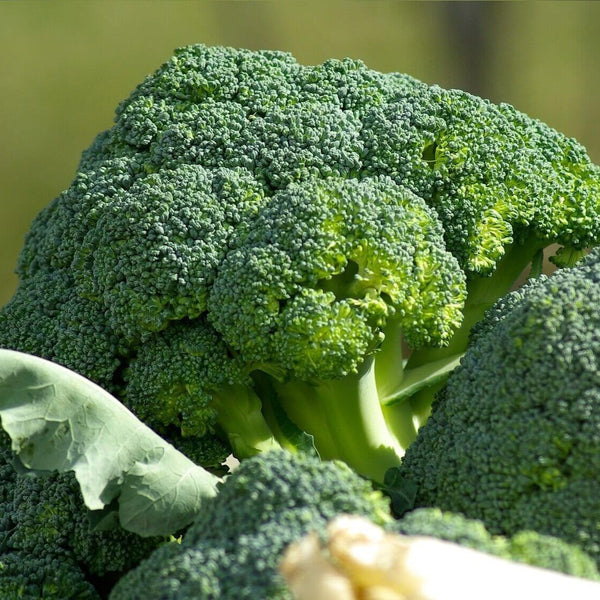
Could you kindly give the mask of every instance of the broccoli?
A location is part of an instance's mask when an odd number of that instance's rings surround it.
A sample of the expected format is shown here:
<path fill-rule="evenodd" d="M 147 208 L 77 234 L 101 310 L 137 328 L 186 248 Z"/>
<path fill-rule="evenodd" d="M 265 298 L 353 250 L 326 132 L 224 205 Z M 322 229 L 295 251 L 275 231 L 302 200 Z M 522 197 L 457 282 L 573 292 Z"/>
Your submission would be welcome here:
<path fill-rule="evenodd" d="M 429 410 L 434 393 L 464 353 L 470 329 L 547 245 L 558 243 L 566 249 L 556 258 L 563 263 L 600 239 L 600 172 L 579 144 L 507 105 L 496 105 L 466 93 L 428 85 L 406 75 L 377 73 L 356 60 L 330 60 L 315 66 L 301 66 L 287 53 L 194 45 L 182 48 L 117 107 L 114 127 L 100 134 L 83 154 L 72 184 L 33 221 L 16 268 L 21 282 L 12 300 L 0 312 L 0 346 L 35 354 L 72 368 L 109 390 L 176 445 L 208 467 L 216 469 L 229 450 L 242 459 L 268 448 L 293 445 L 287 433 L 293 426 L 310 434 L 323 458 L 340 458 L 369 478 L 381 481 L 388 468 L 397 466 Z"/>
<path fill-rule="evenodd" d="M 278 571 L 278 564 L 287 545 L 313 530 L 324 530 L 328 520 L 339 514 L 360 514 L 381 525 L 390 521 L 389 501 L 369 483 L 340 461 L 322 461 L 314 455 L 277 450 L 272 450 L 247 459 L 223 481 L 217 496 L 210 500 L 181 540 L 162 546 L 117 583 L 110 596 L 111 600 L 159 599 L 163 600 L 195 598 L 254 600 L 291 599 L 291 595 Z"/>
<path fill-rule="evenodd" d="M 417 483 L 416 506 L 435 506 L 481 520 L 493 534 L 511 535 L 522 530 L 533 530 L 579 546 L 600 563 L 599 497 L 600 449 L 600 252 L 596 249 L 576 266 L 539 279 L 499 302 L 475 331 L 471 345 L 434 404 L 431 416 L 404 457 L 400 475 Z"/>
<path fill-rule="evenodd" d="M 114 528 L 94 528 L 94 514 L 85 508 L 74 473 L 48 475 L 40 477 L 18 470 L 6 436 L 2 431 L 0 448 L 0 598 L 44 598 L 76 598 L 98 600 L 106 595 L 120 575 L 130 569 L 165 540 L 161 538 L 142 538 L 121 529 L 115 524 Z M 106 515 L 105 524 L 110 524 L 110 515 Z"/>
<path fill-rule="evenodd" d="M 47 599 L 62 600 L 66 598 L 81 600 L 101 600 L 101 596 L 90 582 L 86 580 L 84 575 L 80 568 L 68 555 L 64 555 L 59 552 L 37 556 L 33 555 L 28 552 L 12 551 L 1 551 L 0 556 L 0 597 L 7 599 L 32 600 Z"/>

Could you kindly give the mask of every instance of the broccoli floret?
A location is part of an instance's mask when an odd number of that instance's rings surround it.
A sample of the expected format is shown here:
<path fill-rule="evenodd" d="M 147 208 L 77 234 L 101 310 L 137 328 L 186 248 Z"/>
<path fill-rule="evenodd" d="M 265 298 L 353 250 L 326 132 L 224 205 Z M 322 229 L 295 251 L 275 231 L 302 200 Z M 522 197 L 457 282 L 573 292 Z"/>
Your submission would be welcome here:
<path fill-rule="evenodd" d="M 574 576 L 598 580 L 600 576 L 595 561 L 577 546 L 568 543 L 558 538 L 532 531 L 520 531 L 509 537 L 491 534 L 482 522 L 476 519 L 470 519 L 458 513 L 445 512 L 437 508 L 418 508 L 406 514 L 400 519 L 385 526 L 388 531 L 407 535 L 432 537 L 456 543 L 463 546 L 491 554 L 499 557 L 553 570 Z"/>
<path fill-rule="evenodd" d="M 102 598 L 121 574 L 129 570 L 163 542 L 162 538 L 142 538 L 119 528 L 94 529 L 94 514 L 86 508 L 73 473 L 38 476 L 18 470 L 6 435 L 2 432 L 0 443 L 0 578 L 0 598 Z"/>
<path fill-rule="evenodd" d="M 201 317 L 191 321 L 179 321 L 155 335 L 142 345 L 124 373 L 126 384 L 124 400 L 138 416 L 199 464 L 206 467 L 215 467 L 226 459 L 231 449 L 239 457 L 248 457 L 261 451 L 279 447 L 261 412 L 261 401 L 253 390 L 252 383 L 244 363 L 238 358 L 230 356 L 228 348 L 212 326 Z"/>
<path fill-rule="evenodd" d="M 175 542 L 160 548 L 118 582 L 111 594 L 111 600 L 157 599 L 161 600 L 195 598 L 254 600 L 258 598 L 288 600 L 292 597 L 278 571 L 278 564 L 287 545 L 314 530 L 323 532 L 328 520 L 339 514 L 349 513 L 362 515 L 381 525 L 391 520 L 388 501 L 367 482 L 341 462 L 321 461 L 315 456 L 272 450 L 246 460 L 224 480 L 217 496 L 209 501 L 180 543 Z"/>
<path fill-rule="evenodd" d="M 482 520 L 492 533 L 510 535 L 522 530 L 531 530 L 557 537 L 579 546 L 596 560 L 600 562 L 600 538 L 598 524 L 600 501 L 597 491 L 600 471 L 600 252 L 594 250 L 587 259 L 571 269 L 564 269 L 499 303 L 479 330 L 461 363 L 436 401 L 431 416 L 404 457 L 400 474 L 418 483 L 417 506 L 435 506 Z"/>
<path fill-rule="evenodd" d="M 45 599 L 62 600 L 69 598 L 80 600 L 101 600 L 101 596 L 90 582 L 86 580 L 80 568 L 68 555 L 50 554 L 34 555 L 28 552 L 14 551 L 0 553 L 0 597 L 9 600 L 36 600 Z"/>
<path fill-rule="evenodd" d="M 110 392 L 118 389 L 115 375 L 119 369 L 121 360 L 119 338 L 106 326 L 104 311 L 100 305 L 78 294 L 72 277 L 65 271 L 44 271 L 22 281 L 13 297 L 0 311 L 0 338 L 2 346 L 23 352 L 38 355 L 57 362 L 93 380 Z"/>
<path fill-rule="evenodd" d="M 311 435 L 324 458 L 342 458 L 365 475 L 381 481 L 387 468 L 396 466 L 428 412 L 434 394 L 465 350 L 472 325 L 508 290 L 527 264 L 552 242 L 565 246 L 561 261 L 600 240 L 600 172 L 577 142 L 514 110 L 456 90 L 443 90 L 398 73 L 381 74 L 354 60 L 330 60 L 316 66 L 301 66 L 289 54 L 196 45 L 178 49 L 173 57 L 143 81 L 117 109 L 113 127 L 99 135 L 82 157 L 72 184 L 34 220 L 18 262 L 20 285 L 13 299 L 0 313 L 0 345 L 46 357 L 80 372 L 106 388 L 204 464 L 213 468 L 229 449 L 242 459 L 263 447 L 286 446 L 280 416 Z M 196 355 L 191 338 L 206 329 L 214 339 L 214 361 Z M 192 439 L 203 449 L 194 453 Z"/>

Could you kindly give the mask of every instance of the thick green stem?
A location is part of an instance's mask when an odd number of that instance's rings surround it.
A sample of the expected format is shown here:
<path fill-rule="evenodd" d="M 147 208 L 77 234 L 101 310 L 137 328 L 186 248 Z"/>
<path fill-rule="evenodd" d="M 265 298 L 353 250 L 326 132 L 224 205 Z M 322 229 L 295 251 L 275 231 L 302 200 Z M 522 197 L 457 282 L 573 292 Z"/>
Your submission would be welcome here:
<path fill-rule="evenodd" d="M 249 457 L 264 451 L 275 449 L 280 447 L 263 416 L 261 401 L 251 388 L 244 385 L 230 385 L 213 396 L 212 406 L 217 412 L 217 421 L 226 433 L 230 442 L 235 457 L 240 459 Z"/>
<path fill-rule="evenodd" d="M 384 330 L 384 338 L 381 347 L 375 355 L 375 376 L 379 398 L 383 398 L 389 396 L 394 390 L 401 386 L 404 376 L 404 341 L 402 328 L 399 321 L 395 319 L 390 319 L 387 324 Z"/>
<path fill-rule="evenodd" d="M 288 416 L 300 428 L 314 436 L 316 448 L 324 459 L 341 459 L 365 477 L 381 482 L 387 469 L 400 465 L 400 459 L 404 452 L 403 447 L 388 429 L 380 404 L 375 379 L 374 359 L 369 357 L 358 373 L 336 380 L 322 382 L 316 385 L 299 383 L 275 384 L 282 405 Z"/>

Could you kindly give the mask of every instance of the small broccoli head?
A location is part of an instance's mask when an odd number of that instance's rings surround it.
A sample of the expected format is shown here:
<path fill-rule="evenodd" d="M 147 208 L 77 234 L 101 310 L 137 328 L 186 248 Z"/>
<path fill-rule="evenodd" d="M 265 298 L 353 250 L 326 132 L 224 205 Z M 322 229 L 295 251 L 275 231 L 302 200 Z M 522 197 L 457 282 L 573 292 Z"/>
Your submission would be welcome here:
<path fill-rule="evenodd" d="M 239 357 L 232 356 L 223 340 L 203 316 L 191 321 L 185 320 L 176 322 L 166 329 L 151 336 L 142 344 L 124 372 L 125 386 L 122 397 L 125 404 L 139 417 L 200 465 L 215 469 L 232 451 L 239 459 L 253 454 L 267 446 L 276 445 L 271 432 L 263 419 L 260 400 L 255 394 L 248 368 Z"/>
<path fill-rule="evenodd" d="M 123 577 L 113 590 L 111 600 L 198 598 L 253 600 L 257 598 L 272 600 L 291 600 L 291 595 L 278 571 L 279 560 L 288 544 L 299 539 L 310 531 L 324 531 L 327 521 L 340 514 L 360 514 L 381 525 L 391 520 L 388 503 L 371 485 L 341 462 L 321 462 L 317 457 L 280 451 L 271 451 L 246 460 L 226 478 L 215 498 L 210 500 L 179 544 L 160 548 L 138 567 Z"/>
<path fill-rule="evenodd" d="M 102 596 L 85 577 L 83 571 L 68 555 L 54 554 L 36 555 L 18 550 L 0 554 L 0 597 L 7 599 L 34 600 L 45 599 L 63 600 L 65 598 L 76 598 L 80 600 L 101 600 Z"/>
<path fill-rule="evenodd" d="M 408 342 L 414 345 L 444 343 L 460 322 L 465 292 L 462 273 L 452 256 L 445 251 L 440 227 L 434 213 L 415 195 L 385 178 L 369 178 L 358 181 L 337 179 L 314 180 L 290 186 L 273 197 L 223 263 L 209 297 L 209 318 L 228 344 L 250 362 L 265 363 L 302 380 L 322 380 L 338 378 L 354 371 L 381 344 L 382 331 L 390 319 L 398 322 Z"/>
<path fill-rule="evenodd" d="M 22 281 L 16 293 L 0 313 L 0 345 L 23 352 L 38 355 L 57 362 L 93 380 L 106 389 L 114 392 L 117 388 L 114 377 L 121 363 L 122 344 L 120 338 L 106 324 L 102 306 L 80 295 L 69 271 L 59 269 L 52 271 L 39 271 L 32 277 Z"/>
<path fill-rule="evenodd" d="M 218 334 L 202 317 L 193 321 L 178 321 L 165 330 L 154 335 L 141 345 L 136 355 L 132 357 L 124 374 L 126 384 L 123 396 L 126 403 L 138 417 L 158 431 L 163 431 L 167 426 L 175 425 L 184 437 L 191 436 L 200 437 L 214 430 L 217 420 L 216 410 L 211 403 L 213 396 L 228 386 L 248 384 L 249 380 L 244 374 L 242 364 L 231 357 L 226 346 Z"/>
<path fill-rule="evenodd" d="M 483 521 L 492 532 L 510 534 L 520 530 L 531 529 L 578 545 L 599 561 L 598 517 L 600 505 L 597 492 L 600 469 L 600 390 L 598 386 L 600 367 L 600 254 L 596 251 L 577 267 L 560 271 L 514 296 L 490 314 L 491 322 L 483 326 L 434 406 L 431 417 L 407 452 L 402 465 L 403 474 L 419 483 L 417 503 L 460 512 Z"/>

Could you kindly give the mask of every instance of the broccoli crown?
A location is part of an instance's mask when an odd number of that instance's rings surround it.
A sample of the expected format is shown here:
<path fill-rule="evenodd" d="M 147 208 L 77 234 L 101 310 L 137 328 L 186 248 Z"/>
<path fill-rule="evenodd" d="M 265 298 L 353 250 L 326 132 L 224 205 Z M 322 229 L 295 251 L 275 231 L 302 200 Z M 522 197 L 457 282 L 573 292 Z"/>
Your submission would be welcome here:
<path fill-rule="evenodd" d="M 533 531 L 520 531 L 509 537 L 491 534 L 482 522 L 476 519 L 470 519 L 458 513 L 445 512 L 437 508 L 418 508 L 404 515 L 401 519 L 392 522 L 385 528 L 390 531 L 406 535 L 427 536 L 444 540 L 503 558 L 557 571 L 574 576 L 598 580 L 600 576 L 595 561 L 577 546 L 566 542 L 558 538 Z"/>
<path fill-rule="evenodd" d="M 387 321 L 393 317 L 399 324 L 408 342 L 414 346 L 445 341 L 460 323 L 465 293 L 463 274 L 452 255 L 445 251 L 441 227 L 434 214 L 421 199 L 388 178 L 350 179 L 331 178 L 294 184 L 275 194 L 253 223 L 249 231 L 225 258 L 209 297 L 209 317 L 226 342 L 250 362 L 274 364 L 276 368 L 304 381 L 333 379 L 353 372 L 381 342 L 379 336 Z"/>
<path fill-rule="evenodd" d="M 111 600 L 144 598 L 179 599 L 193 598 L 288 599 L 292 598 L 278 572 L 278 563 L 287 545 L 314 530 L 323 532 L 328 520 L 339 514 L 361 514 L 381 525 L 390 520 L 389 504 L 371 485 L 342 463 L 330 461 L 324 463 L 314 456 L 274 450 L 246 460 L 226 478 L 216 497 L 208 502 L 181 542 L 160 547 L 145 561 L 121 579 L 112 591 Z"/>
<path fill-rule="evenodd" d="M 86 509 L 73 473 L 35 476 L 28 472 L 17 472 L 7 437 L 3 433 L 0 442 L 0 516 L 0 596 L 4 598 L 97 598 L 113 584 L 116 577 L 130 569 L 162 542 L 162 538 L 142 538 L 118 528 L 104 530 L 93 528 L 92 513 Z"/>
<path fill-rule="evenodd" d="M 61 600 L 67 598 L 79 600 L 100 600 L 102 597 L 85 577 L 79 566 L 67 555 L 63 555 L 59 553 L 45 554 L 37 556 L 27 552 L 16 551 L 0 552 L 0 597 L 7 599 L 32 600 L 48 599 Z"/>
<path fill-rule="evenodd" d="M 231 401 L 255 408 L 255 388 L 246 376 L 261 369 L 285 384 L 289 380 L 318 385 L 368 371 L 364 365 L 379 353 L 387 366 L 374 368 L 378 390 L 397 392 L 403 369 L 402 340 L 415 349 L 407 370 L 438 361 L 430 346 L 448 345 L 446 358 L 463 352 L 461 322 L 467 330 L 487 302 L 475 295 L 473 317 L 466 291 L 476 276 L 500 273 L 502 294 L 536 251 L 551 242 L 579 249 L 600 240 L 600 172 L 579 144 L 506 105 L 497 106 L 467 93 L 430 86 L 405 75 L 377 73 L 356 60 L 329 60 L 318 66 L 301 66 L 287 53 L 195 45 L 178 49 L 173 57 L 143 81 L 117 109 L 113 127 L 99 135 L 82 156 L 73 182 L 33 221 L 17 266 L 21 286 L 0 315 L 0 345 L 54 360 L 94 380 L 166 430 L 171 438 L 209 435 L 203 461 L 212 466 L 222 452 L 214 422 L 225 432 L 221 437 L 241 457 L 271 443 L 255 409 L 247 428 L 260 427 L 260 435 L 245 432 L 239 417 L 232 432 L 215 406 L 230 392 Z M 194 321 L 215 328 L 215 357 L 228 353 L 220 374 L 217 365 L 181 350 L 185 363 L 199 368 L 185 371 L 163 350 Z M 401 448 L 414 433 L 413 419 L 401 414 L 390 428 L 401 441 L 395 444 L 381 425 L 363 424 L 373 448 Z M 325 434 L 311 430 L 324 457 L 332 431 L 347 428 L 340 423 Z M 148 380 L 157 400 L 153 409 L 143 383 L 145 359 L 153 361 Z M 229 369 L 241 360 L 239 386 L 232 392 Z"/>
<path fill-rule="evenodd" d="M 598 562 L 600 558 L 599 513 L 600 434 L 600 253 L 596 249 L 578 266 L 560 271 L 501 302 L 489 315 L 490 322 L 483 324 L 457 370 L 451 376 L 433 408 L 432 415 L 403 459 L 402 474 L 418 483 L 417 506 L 436 506 L 482 520 L 491 532 L 510 535 L 521 530 L 534 530 L 580 546 Z"/>

